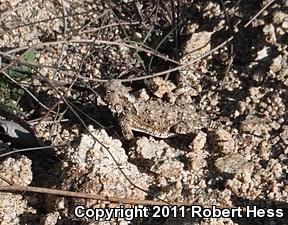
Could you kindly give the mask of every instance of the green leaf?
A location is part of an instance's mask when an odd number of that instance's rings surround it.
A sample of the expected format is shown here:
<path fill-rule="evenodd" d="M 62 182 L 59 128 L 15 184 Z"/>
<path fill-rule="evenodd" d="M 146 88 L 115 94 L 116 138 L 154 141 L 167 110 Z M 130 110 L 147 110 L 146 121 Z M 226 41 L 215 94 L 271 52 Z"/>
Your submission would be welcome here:
<path fill-rule="evenodd" d="M 11 83 L 7 78 L 2 78 L 4 79 L 0 79 L 0 101 L 4 101 L 7 102 L 16 100 L 23 96 L 24 96 L 25 92 L 20 88 Z M 26 65 L 20 64 L 20 66 L 16 65 L 8 69 L 8 73 L 11 77 L 17 81 L 21 81 L 20 82 L 29 78 L 29 73 L 33 72 L 32 71 L 32 67 L 30 65 Z M 21 58 L 22 62 L 25 63 L 31 63 L 35 61 L 36 61 L 36 53 L 34 49 L 29 49 Z"/>
<path fill-rule="evenodd" d="M 34 49 L 32 49 L 28 51 L 23 55 L 22 60 L 29 63 L 30 62 L 34 62 L 36 58 L 36 53 Z M 22 65 L 20 71 L 24 73 L 30 73 L 31 71 L 31 67 L 28 65 Z"/>
<path fill-rule="evenodd" d="M 28 51 L 23 55 L 23 60 L 27 62 L 34 62 L 36 58 L 36 53 L 34 49 L 32 49 Z"/>
<path fill-rule="evenodd" d="M 9 69 L 9 74 L 10 76 L 18 81 L 20 81 L 24 80 L 28 78 L 27 74 L 30 73 L 31 73 L 32 69 L 31 66 L 21 64 L 23 65 L 13 67 Z M 22 61 L 29 63 L 34 62 L 36 59 L 36 53 L 34 49 L 32 49 L 28 51 L 21 57 Z"/>

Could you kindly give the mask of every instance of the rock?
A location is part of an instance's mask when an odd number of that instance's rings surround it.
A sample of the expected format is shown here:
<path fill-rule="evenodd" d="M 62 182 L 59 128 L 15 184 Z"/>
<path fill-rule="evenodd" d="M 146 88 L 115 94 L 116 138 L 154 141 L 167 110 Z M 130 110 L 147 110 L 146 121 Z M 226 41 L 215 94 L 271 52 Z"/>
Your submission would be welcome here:
<path fill-rule="evenodd" d="M 245 168 L 248 164 L 248 160 L 243 156 L 239 154 L 235 153 L 234 154 L 230 154 L 223 157 L 218 158 L 215 162 L 214 165 L 217 170 L 218 171 L 224 173 L 236 174 L 237 173 Z"/>
<path fill-rule="evenodd" d="M 217 151 L 223 154 L 228 154 L 234 151 L 235 149 L 235 142 L 232 136 L 228 131 L 221 129 L 216 131 L 213 139 L 213 143 L 216 151 Z"/>

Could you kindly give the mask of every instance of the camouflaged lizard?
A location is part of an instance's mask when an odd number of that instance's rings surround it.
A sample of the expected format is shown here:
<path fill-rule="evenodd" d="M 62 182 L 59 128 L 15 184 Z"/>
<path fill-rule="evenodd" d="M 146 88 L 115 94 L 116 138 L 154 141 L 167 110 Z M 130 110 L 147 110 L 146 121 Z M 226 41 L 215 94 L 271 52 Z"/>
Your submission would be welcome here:
<path fill-rule="evenodd" d="M 147 100 L 135 97 L 134 95 L 130 94 L 131 89 L 125 86 L 118 81 L 114 80 L 106 83 L 106 94 L 105 99 L 110 110 L 116 116 L 122 130 L 123 136 L 127 139 L 133 138 L 133 131 L 141 132 L 159 138 L 167 138 L 174 137 L 178 135 L 193 133 L 207 125 L 207 118 L 204 116 L 197 113 L 195 105 L 185 99 L 180 99 L 174 103 L 167 102 L 158 98 L 151 98 Z"/>

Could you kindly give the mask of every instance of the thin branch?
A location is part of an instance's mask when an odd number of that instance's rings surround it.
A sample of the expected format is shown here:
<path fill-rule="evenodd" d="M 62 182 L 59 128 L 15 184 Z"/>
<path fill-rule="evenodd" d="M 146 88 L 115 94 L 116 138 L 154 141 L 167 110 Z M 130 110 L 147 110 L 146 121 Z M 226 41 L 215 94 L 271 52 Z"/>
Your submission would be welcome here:
<path fill-rule="evenodd" d="M 70 143 L 65 143 L 63 144 L 52 146 L 42 146 L 30 148 L 16 149 L 12 149 L 8 152 L 7 152 L 0 154 L 0 158 L 10 155 L 17 153 L 24 152 L 33 151 L 37 151 L 42 150 L 51 149 L 59 147 L 62 147 Z"/>
<path fill-rule="evenodd" d="M 100 40 L 82 39 L 76 40 L 78 39 L 72 39 L 68 41 L 66 40 L 60 40 L 48 42 L 40 43 L 33 46 L 24 46 L 5 52 L 0 52 L 0 54 L 14 58 L 16 57 L 12 56 L 11 55 L 11 54 L 17 52 L 29 49 L 31 48 L 36 49 L 43 48 L 41 47 L 56 45 L 66 43 L 76 43 L 80 44 L 85 43 L 91 43 L 95 42 L 95 44 L 100 44 L 113 45 L 125 47 L 133 49 L 138 51 L 142 51 L 160 58 L 167 61 L 180 65 L 180 63 L 174 60 L 170 59 L 170 58 L 155 51 L 149 50 L 142 47 L 131 45 L 124 42 L 116 41 Z M 28 63 L 28 65 L 34 65 L 36 64 Z M 20 60 L 22 64 L 23 60 L 22 61 Z"/>
<path fill-rule="evenodd" d="M 275 2 L 275 0 L 272 0 L 269 2 L 264 6 L 263 7 L 260 11 L 259 9 L 259 12 L 255 14 L 256 15 L 252 17 L 244 26 L 244 28 L 247 28 L 260 14 L 268 8 L 271 4 Z"/>
<path fill-rule="evenodd" d="M 94 33 L 97 31 L 112 27 L 117 26 L 121 26 L 130 25 L 128 26 L 134 25 L 138 25 L 141 23 L 139 22 L 120 22 L 118 23 L 114 23 L 105 25 L 98 28 L 89 29 L 88 31 L 88 29 L 86 30 L 80 31 L 79 34 Z"/>
<path fill-rule="evenodd" d="M 108 202 L 124 204 L 137 205 L 141 204 L 142 205 L 170 205 L 170 203 L 169 204 L 165 202 L 161 201 L 145 200 L 136 199 L 124 198 L 111 197 L 107 196 L 102 196 L 95 194 L 76 192 L 59 190 L 57 189 L 43 188 L 31 186 L 11 185 L 9 186 L 0 186 L 0 191 L 5 192 L 24 192 L 24 193 L 28 192 L 45 194 L 61 196 L 66 197 L 70 197 L 87 199 L 91 199 Z M 173 202 L 171 204 L 181 206 L 179 205 L 190 206 L 194 204 L 192 203 L 181 203 Z"/>
<path fill-rule="evenodd" d="M 0 179 L 4 181 L 10 185 L 15 185 L 15 183 L 11 180 L 7 179 L 7 178 L 0 174 Z"/>

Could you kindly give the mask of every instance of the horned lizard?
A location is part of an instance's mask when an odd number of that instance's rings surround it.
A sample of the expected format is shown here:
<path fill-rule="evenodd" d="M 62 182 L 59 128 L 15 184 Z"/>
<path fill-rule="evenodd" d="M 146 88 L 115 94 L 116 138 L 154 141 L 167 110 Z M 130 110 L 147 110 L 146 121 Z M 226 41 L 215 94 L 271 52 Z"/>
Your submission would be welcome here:
<path fill-rule="evenodd" d="M 188 134 L 193 133 L 207 125 L 207 117 L 196 112 L 196 108 L 194 104 L 186 99 L 180 99 L 172 103 L 159 98 L 154 98 L 144 99 L 130 93 L 131 89 L 125 86 L 116 80 L 112 80 L 105 85 L 106 89 L 106 94 L 105 99 L 111 112 L 117 117 L 120 126 L 122 130 L 123 136 L 127 139 L 133 138 L 133 131 L 136 131 L 144 133 L 160 138 L 167 138 L 179 135 L 180 134 Z"/>

